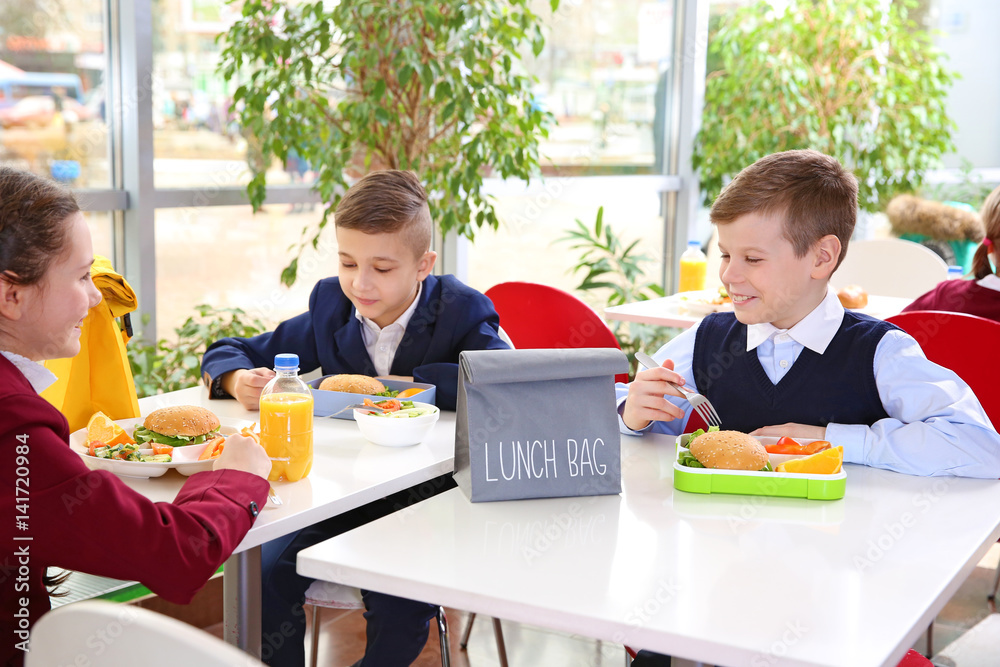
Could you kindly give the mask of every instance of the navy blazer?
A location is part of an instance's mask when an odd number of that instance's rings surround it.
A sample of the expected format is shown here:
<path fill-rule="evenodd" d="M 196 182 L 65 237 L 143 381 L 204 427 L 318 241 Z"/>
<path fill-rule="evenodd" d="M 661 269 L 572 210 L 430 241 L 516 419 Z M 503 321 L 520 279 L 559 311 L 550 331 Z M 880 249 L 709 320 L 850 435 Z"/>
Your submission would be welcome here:
<path fill-rule="evenodd" d="M 299 355 L 300 372 L 307 373 L 320 367 L 323 374 L 353 373 L 374 376 L 377 372 L 364 344 L 361 322 L 355 317 L 355 309 L 340 287 L 338 277 L 319 280 L 309 297 L 309 311 L 285 321 L 273 331 L 250 338 L 224 338 L 211 345 L 203 356 L 202 373 L 215 390 L 221 375 L 232 370 L 273 366 L 274 356 L 279 353 L 295 353 Z M 464 350 L 505 349 L 509 347 L 498 335 L 499 318 L 490 300 L 483 294 L 465 285 L 452 275 L 438 276 L 429 275 L 424 281 L 417 306 L 396 352 L 390 370 L 390 375 L 413 376 L 415 381 L 436 385 L 436 405 L 454 411 L 457 398 L 459 353 Z"/>

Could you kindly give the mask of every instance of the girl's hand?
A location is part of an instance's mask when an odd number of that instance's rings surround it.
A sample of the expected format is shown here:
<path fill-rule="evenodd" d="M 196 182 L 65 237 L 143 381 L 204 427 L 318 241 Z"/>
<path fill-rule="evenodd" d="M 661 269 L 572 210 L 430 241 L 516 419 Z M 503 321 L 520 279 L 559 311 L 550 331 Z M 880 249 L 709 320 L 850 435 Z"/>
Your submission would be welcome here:
<path fill-rule="evenodd" d="M 637 373 L 633 382 L 629 386 L 629 393 L 625 403 L 622 418 L 626 426 L 633 430 L 641 430 L 654 421 L 670 421 L 683 418 L 686 411 L 664 399 L 664 395 L 684 397 L 670 382 L 683 385 L 685 381 L 682 376 L 673 371 L 674 362 L 667 358 L 659 368 L 650 369 Z"/>
<path fill-rule="evenodd" d="M 257 475 L 266 479 L 271 470 L 272 464 L 265 450 L 256 440 L 246 436 L 233 434 L 227 437 L 225 441 L 225 446 L 222 452 L 213 464 L 213 470 L 234 469 Z"/>
<path fill-rule="evenodd" d="M 240 369 L 224 374 L 221 381 L 222 388 L 231 395 L 247 410 L 259 410 L 259 400 L 263 387 L 276 375 L 272 369 L 262 367 L 251 369 Z"/>
<path fill-rule="evenodd" d="M 813 426 L 795 423 L 786 423 L 786 424 L 762 427 L 751 432 L 750 435 L 754 436 L 777 437 L 786 436 L 798 440 L 826 440 L 826 427 Z"/>

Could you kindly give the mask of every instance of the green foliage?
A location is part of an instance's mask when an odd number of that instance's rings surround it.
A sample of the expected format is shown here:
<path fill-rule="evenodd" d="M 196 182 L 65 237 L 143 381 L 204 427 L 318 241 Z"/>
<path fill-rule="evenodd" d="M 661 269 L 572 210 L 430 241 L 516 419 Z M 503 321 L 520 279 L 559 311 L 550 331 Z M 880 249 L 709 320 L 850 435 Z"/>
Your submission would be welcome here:
<path fill-rule="evenodd" d="M 576 219 L 576 227 L 557 241 L 571 243 L 570 248 L 581 252 L 579 262 L 571 269 L 572 273 L 585 272 L 584 277 L 576 289 L 585 292 L 598 292 L 605 298 L 607 307 L 664 296 L 663 288 L 657 283 L 646 280 L 643 266 L 653 260 L 650 256 L 636 251 L 641 239 L 627 244 L 615 233 L 611 226 L 603 223 L 603 207 L 599 207 L 593 228 Z M 629 322 L 616 321 L 609 323 L 621 347 L 628 357 L 631 367 L 630 377 L 634 375 L 636 365 L 635 352 L 641 350 L 653 352 L 675 335 L 674 329 Z"/>
<path fill-rule="evenodd" d="M 215 308 L 203 304 L 195 307 L 199 318 L 189 317 L 183 325 L 175 329 L 176 340 L 161 339 L 154 344 L 138 337 L 129 342 L 126 348 L 138 395 L 142 397 L 182 389 L 199 384 L 201 357 L 209 345 L 223 337 L 249 337 L 267 330 L 265 323 L 257 318 L 247 318 L 245 312 L 238 308 Z"/>
<path fill-rule="evenodd" d="M 298 248 L 299 255 L 307 242 L 315 246 L 350 178 L 378 168 L 414 169 L 431 195 L 431 213 L 443 232 L 454 229 L 470 238 L 484 224 L 496 229 L 498 220 L 490 198 L 481 190 L 485 173 L 528 180 L 539 171 L 538 140 L 546 135 L 554 117 L 533 103 L 534 78 L 520 72 L 521 47 L 529 46 L 537 57 L 544 43 L 539 16 L 531 8 L 532 0 L 357 0 L 337 3 L 278 0 L 244 0 L 241 18 L 220 38 L 224 45 L 218 70 L 228 79 L 241 81 L 233 98 L 245 136 L 252 137 L 257 159 L 247 193 L 256 210 L 265 198 L 265 168 L 275 157 L 284 161 L 292 148 L 318 172 L 314 187 L 329 206 L 319 226 Z M 295 281 L 295 261 L 281 275 L 286 285 Z M 549 0 L 553 12 L 559 0 Z"/>
<path fill-rule="evenodd" d="M 886 3 L 881 0 L 792 0 L 785 11 L 774 11 L 766 1 L 725 14 L 709 47 L 710 58 L 719 58 L 722 68 L 707 77 L 702 127 L 697 138 L 693 164 L 699 170 L 705 199 L 712 202 L 728 179 L 759 158 L 778 151 L 811 148 L 836 157 L 859 178 L 859 205 L 870 212 L 882 208 L 896 193 L 913 191 L 920 186 L 925 171 L 937 165 L 942 154 L 953 149 L 951 135 L 955 126 L 945 112 L 946 95 L 955 75 L 943 66 L 944 55 L 933 46 L 929 34 L 907 18 L 915 3 L 909 0 Z"/>

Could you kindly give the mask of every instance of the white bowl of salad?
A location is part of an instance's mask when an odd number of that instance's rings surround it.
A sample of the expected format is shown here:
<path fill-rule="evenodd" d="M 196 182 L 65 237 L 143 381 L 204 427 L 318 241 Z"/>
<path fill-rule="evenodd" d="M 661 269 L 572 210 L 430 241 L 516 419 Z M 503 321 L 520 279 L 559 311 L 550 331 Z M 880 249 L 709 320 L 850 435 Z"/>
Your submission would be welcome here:
<path fill-rule="evenodd" d="M 440 416 L 440 409 L 433 404 L 403 400 L 389 399 L 373 402 L 374 406 L 384 408 L 385 412 L 355 408 L 353 413 L 362 435 L 369 441 L 377 445 L 397 447 L 417 445 L 429 436 Z"/>

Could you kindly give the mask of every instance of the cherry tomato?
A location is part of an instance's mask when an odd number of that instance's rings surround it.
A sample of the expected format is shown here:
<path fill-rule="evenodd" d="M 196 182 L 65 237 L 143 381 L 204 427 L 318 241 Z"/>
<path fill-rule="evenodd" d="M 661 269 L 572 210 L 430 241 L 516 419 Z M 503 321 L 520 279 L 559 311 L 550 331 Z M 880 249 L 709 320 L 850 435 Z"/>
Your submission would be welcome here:
<path fill-rule="evenodd" d="M 798 442 L 791 438 L 783 435 L 774 445 L 766 445 L 765 448 L 768 453 L 777 454 L 797 454 L 801 453 L 802 449 Z"/>
<path fill-rule="evenodd" d="M 802 447 L 797 441 L 792 438 L 784 436 L 777 441 L 776 446 L 781 447 L 797 447 L 795 448 Z"/>

